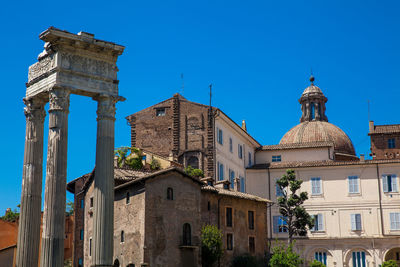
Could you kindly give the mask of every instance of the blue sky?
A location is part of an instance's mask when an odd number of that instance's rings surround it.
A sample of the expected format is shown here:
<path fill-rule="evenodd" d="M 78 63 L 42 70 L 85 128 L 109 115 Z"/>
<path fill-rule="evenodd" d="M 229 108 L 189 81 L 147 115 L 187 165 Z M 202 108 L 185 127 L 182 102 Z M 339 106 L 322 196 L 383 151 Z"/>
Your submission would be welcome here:
<path fill-rule="evenodd" d="M 400 66 L 399 1 L 204 1 L 151 1 L 39 1 L 6 1 L 0 10 L 1 47 L 2 61 L 0 65 L 2 101 L 0 108 L 2 116 L 0 167 L 0 215 L 9 207 L 14 208 L 20 201 L 25 125 L 23 98 L 29 65 L 33 64 L 43 48 L 43 42 L 37 38 L 39 34 L 51 25 L 75 33 L 82 31 L 94 33 L 96 38 L 112 41 L 127 47 L 118 62 L 120 86 L 120 92 L 127 100 L 117 105 L 116 146 L 130 145 L 130 130 L 124 117 L 172 96 L 176 91 L 193 101 L 208 103 L 208 84 L 213 83 L 213 104 L 223 110 L 237 123 L 246 118 L 248 131 L 262 144 L 277 144 L 286 131 L 298 123 L 301 114 L 298 98 L 309 83 L 308 78 L 312 67 L 318 85 L 328 98 L 327 113 L 330 122 L 339 126 L 350 136 L 358 153 L 369 153 L 367 100 L 370 100 L 371 118 L 378 124 L 391 124 L 400 123 L 398 108 L 400 81 L 399 76 Z M 68 181 L 92 170 L 95 158 L 96 116 L 96 103 L 88 98 L 72 96 L 69 116 Z M 48 123 L 46 119 L 44 152 L 46 156 Z M 181 90 L 181 73 L 183 73 L 185 88 Z"/>

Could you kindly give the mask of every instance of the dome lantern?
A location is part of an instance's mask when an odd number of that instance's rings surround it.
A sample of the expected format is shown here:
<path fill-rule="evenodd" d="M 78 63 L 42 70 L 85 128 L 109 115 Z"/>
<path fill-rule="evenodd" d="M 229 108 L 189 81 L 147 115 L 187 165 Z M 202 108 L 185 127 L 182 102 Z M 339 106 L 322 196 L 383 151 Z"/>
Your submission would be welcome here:
<path fill-rule="evenodd" d="M 325 104 L 327 101 L 327 99 L 322 92 L 320 88 L 314 85 L 315 78 L 312 74 L 310 78 L 311 85 L 305 89 L 299 101 L 301 105 L 302 112 L 302 116 L 299 122 L 312 121 L 329 121 L 325 113 L 326 107 L 325 109 Z"/>

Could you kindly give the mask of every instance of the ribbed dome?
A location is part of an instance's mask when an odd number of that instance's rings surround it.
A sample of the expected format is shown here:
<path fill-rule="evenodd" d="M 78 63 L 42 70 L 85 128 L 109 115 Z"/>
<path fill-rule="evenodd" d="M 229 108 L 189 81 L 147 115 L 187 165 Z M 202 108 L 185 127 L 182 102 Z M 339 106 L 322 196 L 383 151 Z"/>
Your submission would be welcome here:
<path fill-rule="evenodd" d="M 304 90 L 302 95 L 311 94 L 323 94 L 321 89 L 313 84 L 312 84 L 309 86 Z"/>
<path fill-rule="evenodd" d="M 306 121 L 301 123 L 294 127 L 285 134 L 281 140 L 280 144 L 306 143 L 319 142 L 334 142 L 334 152 L 355 155 L 355 150 L 351 141 L 349 137 L 338 127 L 328 122 L 324 121 Z"/>

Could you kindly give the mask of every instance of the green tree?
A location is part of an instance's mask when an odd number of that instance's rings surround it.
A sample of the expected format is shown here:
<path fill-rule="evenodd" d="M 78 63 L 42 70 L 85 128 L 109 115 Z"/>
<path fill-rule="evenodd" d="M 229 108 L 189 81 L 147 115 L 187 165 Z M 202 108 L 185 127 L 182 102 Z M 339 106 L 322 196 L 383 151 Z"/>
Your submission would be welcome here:
<path fill-rule="evenodd" d="M 0 219 L 6 221 L 10 222 L 14 222 L 14 221 L 18 220 L 20 214 L 19 211 L 16 209 L 12 210 L 9 210 L 4 216 L 0 217 Z M 20 208 L 20 204 L 18 204 L 17 207 L 18 209 Z"/>
<path fill-rule="evenodd" d="M 187 166 L 185 169 L 185 173 L 191 176 L 198 178 L 203 178 L 204 176 L 204 174 L 202 170 L 200 169 L 195 169 L 191 166 Z"/>
<path fill-rule="evenodd" d="M 315 260 L 312 261 L 312 263 L 311 261 L 309 266 L 312 267 L 326 267 L 322 262 Z"/>
<path fill-rule="evenodd" d="M 151 170 L 159 170 L 161 168 L 161 164 L 160 163 L 157 159 L 153 158 L 151 161 L 150 166 Z"/>
<path fill-rule="evenodd" d="M 307 233 L 307 226 L 310 230 L 314 225 L 314 220 L 308 213 L 303 206 L 304 202 L 309 198 L 307 192 L 300 192 L 298 195 L 297 191 L 301 188 L 303 181 L 299 179 L 296 179 L 296 176 L 294 170 L 287 170 L 285 175 L 284 175 L 276 182 L 282 192 L 282 196 L 278 197 L 278 203 L 279 211 L 283 217 L 283 219 L 287 224 L 283 226 L 287 229 L 289 237 L 289 243 L 291 243 L 294 235 L 305 236 Z"/>
<path fill-rule="evenodd" d="M 74 213 L 74 202 L 72 201 L 67 201 L 66 204 L 66 211 L 67 215 L 73 215 Z"/>
<path fill-rule="evenodd" d="M 115 148 L 114 154 L 118 157 L 117 161 L 118 167 L 123 167 L 124 164 L 127 157 L 128 153 L 130 150 L 130 148 L 128 147 L 120 147 L 116 149 Z"/>
<path fill-rule="evenodd" d="M 273 253 L 272 257 L 270 258 L 269 265 L 272 267 L 297 267 L 301 265 L 302 265 L 303 261 L 298 254 L 293 251 L 293 243 L 290 243 L 287 247 L 283 244 L 278 244 L 272 249 Z"/>
<path fill-rule="evenodd" d="M 212 225 L 206 225 L 202 227 L 201 234 L 201 238 L 202 260 L 202 267 L 212 267 L 220 258 L 223 254 L 222 238 L 222 234 L 220 230 L 216 226 Z"/>
<path fill-rule="evenodd" d="M 398 266 L 395 260 L 391 260 L 383 262 L 382 267 L 398 267 Z"/>
<path fill-rule="evenodd" d="M 131 151 L 130 155 L 126 158 L 125 162 L 127 166 L 131 167 L 132 169 L 139 170 L 143 168 L 143 166 L 142 159 L 143 155 L 141 150 L 137 148 L 132 148 Z"/>

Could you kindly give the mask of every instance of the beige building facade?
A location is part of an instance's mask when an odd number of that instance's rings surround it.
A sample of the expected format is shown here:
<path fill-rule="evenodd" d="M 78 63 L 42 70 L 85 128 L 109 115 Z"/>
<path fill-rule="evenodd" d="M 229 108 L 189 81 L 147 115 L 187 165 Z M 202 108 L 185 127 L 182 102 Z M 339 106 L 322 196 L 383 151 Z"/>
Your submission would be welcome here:
<path fill-rule="evenodd" d="M 303 93 L 299 101 L 302 105 L 303 116 L 300 123 L 285 134 L 278 145 L 264 146 L 257 150 L 255 157 L 255 165 L 247 169 L 247 192 L 270 199 L 276 203 L 278 197 L 283 194 L 276 185 L 276 181 L 289 169 L 295 170 L 296 177 L 303 179 L 302 190 L 308 193 L 309 198 L 305 203 L 306 210 L 315 218 L 315 225 L 305 237 L 296 237 L 296 248 L 307 261 L 318 260 L 329 266 L 369 267 L 381 265 L 385 261 L 392 259 L 400 263 L 400 199 L 399 188 L 400 160 L 394 159 L 365 160 L 363 155 L 356 157 L 355 150 L 350 139 L 341 129 L 329 123 L 325 114 L 325 103 L 327 99 L 316 85 L 312 84 Z M 285 220 L 281 217 L 277 206 L 273 205 L 269 211 L 269 220 L 268 235 L 272 245 L 278 240 L 287 240 L 287 232 Z"/>

